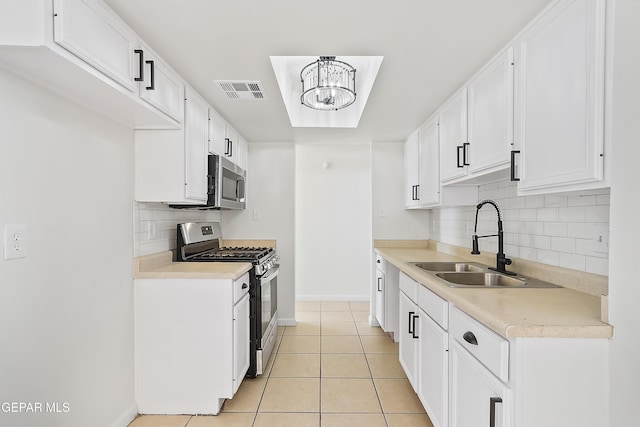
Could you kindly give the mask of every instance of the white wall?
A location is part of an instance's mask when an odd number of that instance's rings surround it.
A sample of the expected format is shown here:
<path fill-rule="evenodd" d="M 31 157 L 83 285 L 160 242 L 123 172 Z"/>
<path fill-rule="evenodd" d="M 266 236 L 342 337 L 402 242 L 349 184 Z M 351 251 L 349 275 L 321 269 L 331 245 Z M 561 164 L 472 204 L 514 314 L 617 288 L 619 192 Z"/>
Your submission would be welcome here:
<path fill-rule="evenodd" d="M 371 213 L 371 173 L 370 144 L 327 144 L 300 144 L 296 146 L 295 203 L 295 266 L 296 300 L 369 300 L 372 240 Z"/>
<path fill-rule="evenodd" d="M 243 211 L 222 211 L 222 229 L 224 237 L 233 238 L 260 239 L 275 239 L 277 243 L 277 252 L 281 258 L 280 272 L 278 278 L 278 310 L 280 324 L 295 324 L 294 241 L 294 200 L 295 160 L 294 145 L 290 143 L 249 143 L 249 151 L 247 209 Z"/>
<path fill-rule="evenodd" d="M 609 227 L 609 189 L 604 189 L 576 192 L 534 196 L 517 196 L 516 183 L 508 180 L 503 180 L 498 182 L 479 186 L 479 200 L 491 199 L 497 202 L 503 215 L 505 252 L 507 256 L 603 275 L 608 275 L 608 249 L 606 244 L 600 244 L 595 241 L 596 236 L 602 234 L 606 243 Z M 470 248 L 475 220 L 476 206 L 465 207 L 434 209 L 431 218 L 431 239 Z M 496 234 L 497 229 L 497 215 L 493 206 L 485 205 L 480 211 L 478 221 L 478 235 Z M 497 237 L 480 239 L 479 246 L 481 251 L 497 253 Z"/>
<path fill-rule="evenodd" d="M 372 215 L 373 239 L 410 240 L 420 240 L 429 238 L 429 220 L 430 210 L 405 210 L 404 189 L 404 142 L 376 142 L 371 145 L 372 171 Z"/>
<path fill-rule="evenodd" d="M 609 290 L 610 294 L 610 321 L 615 327 L 610 349 L 610 427 L 638 425 L 637 411 L 640 382 L 640 365 L 637 360 L 640 353 L 639 325 L 640 283 L 638 272 L 638 252 L 640 237 L 640 223 L 637 216 L 640 211 L 639 187 L 640 169 L 637 164 L 640 157 L 640 85 L 638 81 L 640 74 L 640 2 L 633 0 L 617 0 L 615 4 L 615 29 L 613 107 L 613 157 L 611 203 L 611 230 Z"/>
<path fill-rule="evenodd" d="M 0 69 L 0 236 L 6 224 L 22 223 L 27 225 L 28 258 L 0 262 L 0 336 L 2 340 L 0 355 L 0 402 L 42 404 L 42 412 L 20 413 L 0 411 L 0 426 L 124 426 L 135 415 L 133 361 L 132 223 L 133 183 L 133 132 Z M 68 405 L 68 413 L 46 413 L 46 403 L 58 403 L 63 411 L 65 401 Z"/>

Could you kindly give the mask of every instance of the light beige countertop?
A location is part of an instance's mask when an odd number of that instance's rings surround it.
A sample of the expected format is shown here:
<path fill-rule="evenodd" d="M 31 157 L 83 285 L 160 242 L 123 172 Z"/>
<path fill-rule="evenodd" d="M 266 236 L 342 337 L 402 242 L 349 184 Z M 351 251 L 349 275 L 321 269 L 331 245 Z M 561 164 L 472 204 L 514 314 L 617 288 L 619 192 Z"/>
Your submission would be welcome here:
<path fill-rule="evenodd" d="M 193 279 L 238 279 L 252 268 L 251 263 L 239 262 L 173 262 L 173 252 L 167 251 L 155 254 L 134 258 L 134 278 L 139 279 L 174 279 L 178 278 Z"/>
<path fill-rule="evenodd" d="M 503 337 L 611 338 L 613 334 L 613 326 L 601 321 L 601 301 L 599 296 L 567 288 L 554 288 L 534 289 L 494 288 L 488 289 L 452 288 L 442 283 L 409 262 L 457 261 L 476 261 L 493 267 L 491 260 L 496 258 L 472 258 L 448 253 L 436 250 L 433 244 L 411 244 L 412 247 L 399 247 L 387 242 L 376 241 L 375 251 L 385 259 L 422 285 L 455 305 Z M 562 280 L 553 283 L 563 286 Z M 532 276 L 528 271 L 526 275 Z"/>

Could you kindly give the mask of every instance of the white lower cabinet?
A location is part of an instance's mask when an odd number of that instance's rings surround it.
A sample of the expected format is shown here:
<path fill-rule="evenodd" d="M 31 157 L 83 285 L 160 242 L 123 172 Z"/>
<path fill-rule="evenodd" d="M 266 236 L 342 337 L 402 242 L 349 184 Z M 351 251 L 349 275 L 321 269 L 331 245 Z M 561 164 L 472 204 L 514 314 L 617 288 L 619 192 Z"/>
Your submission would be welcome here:
<path fill-rule="evenodd" d="M 417 393 L 419 398 L 430 418 L 434 427 L 443 427 L 448 425 L 448 358 L 449 344 L 447 331 L 441 328 L 420 306 L 419 318 L 418 377 Z"/>
<path fill-rule="evenodd" d="M 399 269 L 385 261 L 381 256 L 376 255 L 376 275 L 374 284 L 376 308 L 375 313 L 375 317 L 379 325 L 385 332 L 393 334 L 395 341 L 398 341 L 398 291 Z"/>
<path fill-rule="evenodd" d="M 247 371 L 249 358 L 249 306 L 248 295 L 249 275 L 245 274 L 237 280 L 225 279 L 136 279 L 134 293 L 135 317 L 135 396 L 139 414 L 218 414 L 225 399 L 233 398 Z"/>
<path fill-rule="evenodd" d="M 451 412 L 450 427 L 476 427 L 480 426 L 499 427 L 505 427 L 510 426 L 509 419 L 509 389 L 498 380 L 481 364 L 457 342 L 453 340 L 450 347 L 451 367 L 451 385 L 450 406 Z"/>
<path fill-rule="evenodd" d="M 415 390 L 417 386 L 418 377 L 417 372 L 418 368 L 417 364 L 418 358 L 418 322 L 419 318 L 417 302 L 418 284 L 404 274 L 400 274 L 399 287 L 400 287 L 399 300 L 399 360 L 409 381 Z"/>

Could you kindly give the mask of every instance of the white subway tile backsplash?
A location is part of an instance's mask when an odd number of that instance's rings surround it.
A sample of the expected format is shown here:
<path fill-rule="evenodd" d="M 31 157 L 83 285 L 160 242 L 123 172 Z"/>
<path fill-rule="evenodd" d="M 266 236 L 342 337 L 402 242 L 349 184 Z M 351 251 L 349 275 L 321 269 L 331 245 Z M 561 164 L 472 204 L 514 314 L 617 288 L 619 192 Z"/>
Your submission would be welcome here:
<path fill-rule="evenodd" d="M 601 258 L 586 256 L 586 271 L 591 273 L 603 275 L 608 275 L 608 269 L 609 263 L 608 258 Z"/>
<path fill-rule="evenodd" d="M 139 256 L 176 249 L 176 227 L 178 223 L 193 221 L 220 221 L 220 215 L 219 211 L 205 211 L 174 209 L 159 203 L 139 203 L 135 202 L 133 207 L 134 213 L 134 255 Z M 156 227 L 156 236 L 150 240 L 147 229 L 150 223 L 154 223 Z M 455 229 L 452 222 L 451 229 Z"/>
<path fill-rule="evenodd" d="M 565 208 L 558 208 L 559 214 L 558 221 L 563 222 L 585 222 L 586 214 L 586 207 L 567 207 Z"/>
<path fill-rule="evenodd" d="M 605 275 L 608 271 L 608 249 L 605 242 L 601 243 L 596 240 L 601 235 L 608 239 L 609 217 L 609 189 L 603 189 L 548 195 L 517 197 L 517 184 L 507 180 L 479 186 L 479 199 L 493 199 L 499 206 L 503 215 L 505 253 L 509 256 Z M 436 209 L 432 211 L 431 239 L 447 243 L 471 248 L 471 241 L 467 231 L 473 228 L 475 217 L 475 206 L 465 207 Z M 478 234 L 493 234 L 496 230 L 496 221 L 495 210 L 486 205 L 479 213 Z M 488 238 L 480 240 L 480 249 L 484 252 L 495 252 L 497 248 L 497 238 Z"/>
<path fill-rule="evenodd" d="M 568 234 L 568 223 L 548 222 L 543 223 L 543 231 L 538 234 L 543 234 L 549 236 L 566 237 Z"/>
<path fill-rule="evenodd" d="M 576 253 L 576 239 L 563 237 L 551 237 L 551 249 L 558 252 L 572 253 Z"/>
<path fill-rule="evenodd" d="M 590 206 L 585 208 L 586 214 L 586 222 L 598 222 L 602 223 L 605 222 L 609 222 L 609 205 L 602 206 Z"/>
<path fill-rule="evenodd" d="M 536 220 L 539 222 L 557 222 L 559 218 L 559 208 L 541 208 L 537 210 Z"/>
<path fill-rule="evenodd" d="M 590 196 L 577 195 L 573 195 L 568 197 L 568 206 L 588 206 L 595 205 L 598 197 L 594 195 Z"/>

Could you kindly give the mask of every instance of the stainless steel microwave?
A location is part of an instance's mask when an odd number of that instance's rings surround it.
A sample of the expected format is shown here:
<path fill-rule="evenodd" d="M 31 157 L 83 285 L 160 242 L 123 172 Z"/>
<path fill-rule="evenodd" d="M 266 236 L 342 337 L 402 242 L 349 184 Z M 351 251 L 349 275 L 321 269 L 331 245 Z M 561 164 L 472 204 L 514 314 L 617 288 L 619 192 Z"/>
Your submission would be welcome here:
<path fill-rule="evenodd" d="M 246 172 L 241 168 L 225 158 L 218 155 L 208 155 L 207 193 L 208 195 L 207 203 L 203 205 L 169 205 L 174 208 L 193 209 L 245 209 L 246 205 L 245 183 L 246 179 Z"/>

